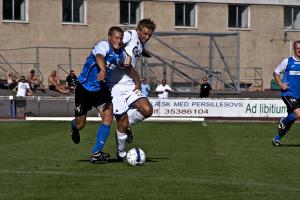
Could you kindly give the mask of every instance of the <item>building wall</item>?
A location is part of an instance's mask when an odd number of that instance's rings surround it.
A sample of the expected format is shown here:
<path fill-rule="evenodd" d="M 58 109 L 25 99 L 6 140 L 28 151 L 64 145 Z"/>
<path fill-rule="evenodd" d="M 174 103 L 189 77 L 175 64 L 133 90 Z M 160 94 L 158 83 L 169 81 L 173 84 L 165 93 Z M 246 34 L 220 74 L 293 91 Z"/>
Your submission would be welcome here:
<path fill-rule="evenodd" d="M 142 6 L 142 16 L 151 18 L 157 23 L 157 31 L 185 31 L 208 32 L 240 32 L 240 65 L 242 68 L 247 67 L 263 67 L 264 88 L 270 88 L 270 83 L 274 68 L 284 57 L 289 56 L 290 50 L 290 42 L 300 38 L 299 32 L 284 32 L 283 25 L 283 7 L 277 0 L 273 6 L 271 1 L 264 1 L 271 4 L 251 4 L 250 9 L 250 29 L 228 29 L 228 7 L 226 3 L 221 1 L 191 1 L 197 3 L 197 26 L 194 28 L 179 28 L 174 27 L 175 21 L 174 15 L 175 11 L 174 1 L 143 1 Z M 89 52 L 88 49 L 101 39 L 106 38 L 107 31 L 110 26 L 119 24 L 119 0 L 87 0 L 87 25 L 62 24 L 61 0 L 29 0 L 29 21 L 25 23 L 9 22 L 0 21 L 0 49 L 12 49 L 26 47 L 57 47 L 88 48 L 74 54 L 73 57 L 77 57 L 76 64 L 82 62 Z M 41 70 L 44 75 L 48 75 L 54 69 L 56 69 L 58 63 L 64 64 L 69 62 L 69 57 L 68 50 L 61 50 L 51 49 L 48 54 L 46 50 L 40 50 L 45 54 L 38 59 L 45 64 L 40 66 Z M 50 62 L 52 53 L 57 51 L 57 61 Z M 30 61 L 34 62 L 37 58 L 33 55 Z M 34 54 L 35 50 L 30 49 L 30 54 Z M 6 54 L 7 52 L 0 51 L 0 54 Z M 2 16 L 2 9 L 0 10 L 0 16 Z M 0 1 L 0 7 L 2 7 L 2 1 Z"/>

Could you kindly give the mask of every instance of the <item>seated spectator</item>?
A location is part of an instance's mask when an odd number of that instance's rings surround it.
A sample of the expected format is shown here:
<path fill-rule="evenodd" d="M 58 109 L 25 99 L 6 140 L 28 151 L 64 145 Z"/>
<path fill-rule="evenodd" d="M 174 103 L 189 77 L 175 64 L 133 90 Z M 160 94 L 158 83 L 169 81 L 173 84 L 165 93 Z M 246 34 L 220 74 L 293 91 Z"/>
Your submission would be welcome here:
<path fill-rule="evenodd" d="M 77 77 L 73 69 L 72 71 L 71 69 L 70 73 L 66 78 L 66 83 L 68 88 L 72 93 L 74 90 L 76 85 Z"/>
<path fill-rule="evenodd" d="M 69 94 L 69 90 L 66 89 L 65 86 L 64 86 L 60 84 L 60 80 L 57 74 L 57 71 L 55 70 L 53 70 L 49 76 L 48 79 L 48 86 L 50 90 L 58 91 L 59 92 L 65 94 Z"/>
<path fill-rule="evenodd" d="M 8 89 L 9 89 L 13 90 L 17 85 L 18 84 L 17 80 L 17 76 L 16 76 L 12 73 L 11 72 L 7 72 L 7 81 Z"/>
<path fill-rule="evenodd" d="M 155 91 L 158 95 L 158 98 L 161 99 L 167 99 L 169 95 L 169 92 L 174 92 L 174 90 L 166 83 L 166 79 L 163 79 L 160 85 L 159 84 L 155 90 Z"/>
<path fill-rule="evenodd" d="M 27 81 L 29 85 L 31 90 L 35 91 L 37 88 L 41 88 L 43 92 L 44 90 L 45 92 L 44 87 L 41 83 L 40 79 L 35 75 L 35 70 L 31 70 L 30 73 L 27 78 Z"/>

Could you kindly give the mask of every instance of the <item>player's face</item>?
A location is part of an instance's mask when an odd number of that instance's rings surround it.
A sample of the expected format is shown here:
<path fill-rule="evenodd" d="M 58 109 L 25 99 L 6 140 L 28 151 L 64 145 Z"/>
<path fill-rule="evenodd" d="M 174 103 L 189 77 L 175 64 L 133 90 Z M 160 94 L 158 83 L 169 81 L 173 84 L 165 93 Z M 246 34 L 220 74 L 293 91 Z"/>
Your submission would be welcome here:
<path fill-rule="evenodd" d="M 300 43 L 296 43 L 295 45 L 294 52 L 295 56 L 299 59 L 300 59 Z"/>
<path fill-rule="evenodd" d="M 121 32 L 117 32 L 115 30 L 111 36 L 110 35 L 108 39 L 112 48 L 115 50 L 119 50 L 120 49 L 122 45 L 123 35 Z"/>
<path fill-rule="evenodd" d="M 139 30 L 138 31 L 138 36 L 140 41 L 144 44 L 151 38 L 153 31 L 145 27 L 144 27 Z"/>

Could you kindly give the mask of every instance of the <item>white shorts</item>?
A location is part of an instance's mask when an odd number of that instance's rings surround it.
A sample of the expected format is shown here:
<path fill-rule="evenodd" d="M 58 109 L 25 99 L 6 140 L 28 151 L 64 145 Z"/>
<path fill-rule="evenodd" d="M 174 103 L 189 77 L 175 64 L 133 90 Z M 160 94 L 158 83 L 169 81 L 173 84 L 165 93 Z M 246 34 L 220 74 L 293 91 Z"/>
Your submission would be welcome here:
<path fill-rule="evenodd" d="M 114 85 L 111 91 L 112 96 L 113 110 L 114 114 L 116 115 L 120 115 L 126 113 L 130 107 L 132 103 L 141 98 L 147 98 L 139 90 L 133 91 L 135 87 L 135 85 L 116 84 L 117 85 Z"/>

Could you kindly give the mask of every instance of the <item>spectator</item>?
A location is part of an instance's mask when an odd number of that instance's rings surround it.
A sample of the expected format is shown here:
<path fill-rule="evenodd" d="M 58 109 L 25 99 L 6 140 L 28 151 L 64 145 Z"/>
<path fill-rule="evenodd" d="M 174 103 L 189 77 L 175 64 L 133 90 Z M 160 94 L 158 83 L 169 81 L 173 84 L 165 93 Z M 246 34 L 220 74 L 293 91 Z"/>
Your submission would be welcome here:
<path fill-rule="evenodd" d="M 200 98 L 204 98 L 206 97 L 213 96 L 212 89 L 211 85 L 206 81 L 208 81 L 207 77 L 205 77 L 203 78 L 203 82 L 200 86 Z"/>
<path fill-rule="evenodd" d="M 66 78 L 66 83 L 68 88 L 72 93 L 74 90 L 76 85 L 77 77 L 73 69 L 72 71 L 71 69 L 70 73 Z"/>
<path fill-rule="evenodd" d="M 147 82 L 147 79 L 145 78 L 141 80 L 141 91 L 143 95 L 147 97 L 148 95 L 149 97 L 149 94 L 151 90 L 150 91 L 150 86 Z"/>
<path fill-rule="evenodd" d="M 17 76 L 16 76 L 12 73 L 11 72 L 7 72 L 7 81 L 8 89 L 9 89 L 13 90 L 17 85 L 18 84 L 17 80 Z"/>
<path fill-rule="evenodd" d="M 34 91 L 38 88 L 41 88 L 42 91 L 45 92 L 44 87 L 41 83 L 41 80 L 36 76 L 35 71 L 36 70 L 31 70 L 29 75 L 27 77 L 27 81 L 29 85 L 31 90 Z"/>
<path fill-rule="evenodd" d="M 150 87 L 150 91 L 155 91 L 157 84 L 156 86 L 156 81 L 154 77 L 151 77 L 150 80 L 150 84 L 149 82 Z"/>
<path fill-rule="evenodd" d="M 158 94 L 158 98 L 160 99 L 164 99 L 168 98 L 169 94 L 169 92 L 174 92 L 174 90 L 172 90 L 172 88 L 167 84 L 166 83 L 166 79 L 163 79 L 161 84 L 157 86 L 156 90 L 154 91 Z"/>
<path fill-rule="evenodd" d="M 26 109 L 26 104 L 27 104 L 26 100 L 26 96 L 28 95 L 32 95 L 32 92 L 29 85 L 26 81 L 25 76 L 22 76 L 19 81 L 17 85 L 13 90 L 13 91 L 17 93 L 16 96 L 16 104 L 17 118 L 22 119 L 26 118 L 25 117 Z"/>
<path fill-rule="evenodd" d="M 57 91 L 64 94 L 69 94 L 69 90 L 66 89 L 65 86 L 64 86 L 60 84 L 60 80 L 57 74 L 57 71 L 55 70 L 53 70 L 49 76 L 48 79 L 48 84 L 49 90 L 52 90 Z"/>

